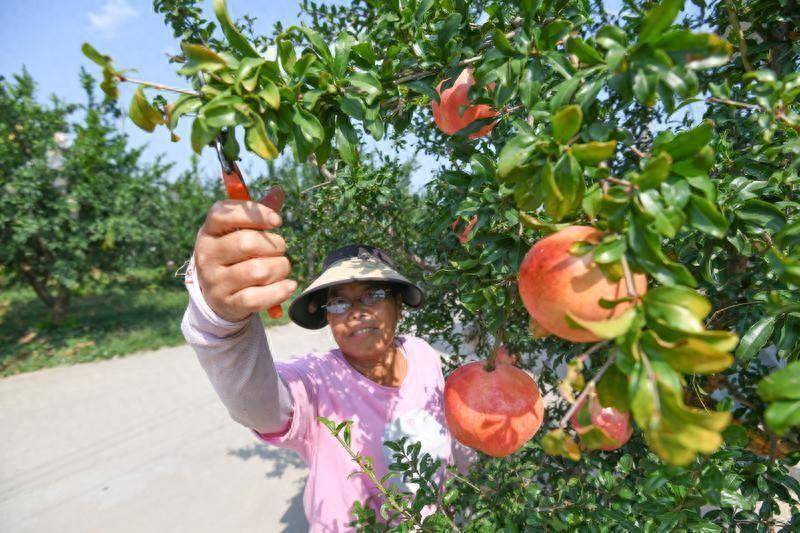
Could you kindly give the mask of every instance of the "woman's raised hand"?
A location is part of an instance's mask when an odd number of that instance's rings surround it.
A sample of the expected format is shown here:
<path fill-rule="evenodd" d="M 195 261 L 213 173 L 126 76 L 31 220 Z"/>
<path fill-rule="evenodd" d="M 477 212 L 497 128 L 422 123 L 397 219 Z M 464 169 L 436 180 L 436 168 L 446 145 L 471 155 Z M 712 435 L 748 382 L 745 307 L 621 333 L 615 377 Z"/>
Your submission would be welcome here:
<path fill-rule="evenodd" d="M 285 256 L 285 241 L 281 236 L 270 231 L 280 226 L 282 222 L 279 212 L 284 202 L 284 194 L 280 187 L 273 187 L 267 195 L 258 202 L 231 200 L 217 201 L 209 210 L 205 221 L 198 233 L 194 250 L 196 273 L 206 302 L 217 315 L 229 321 L 239 321 L 255 313 L 281 303 L 288 299 L 297 287 L 296 281 L 288 279 L 292 265 Z"/>

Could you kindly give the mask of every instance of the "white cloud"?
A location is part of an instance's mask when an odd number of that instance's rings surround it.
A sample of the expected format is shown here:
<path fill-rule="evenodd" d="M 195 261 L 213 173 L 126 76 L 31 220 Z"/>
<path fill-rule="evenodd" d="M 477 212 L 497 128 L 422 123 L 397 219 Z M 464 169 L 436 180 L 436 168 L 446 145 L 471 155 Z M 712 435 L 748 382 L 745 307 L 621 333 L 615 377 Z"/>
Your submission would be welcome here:
<path fill-rule="evenodd" d="M 91 28 L 109 34 L 114 33 L 118 27 L 129 19 L 136 17 L 138 14 L 126 0 L 107 0 L 98 12 L 89 12 L 88 16 Z"/>

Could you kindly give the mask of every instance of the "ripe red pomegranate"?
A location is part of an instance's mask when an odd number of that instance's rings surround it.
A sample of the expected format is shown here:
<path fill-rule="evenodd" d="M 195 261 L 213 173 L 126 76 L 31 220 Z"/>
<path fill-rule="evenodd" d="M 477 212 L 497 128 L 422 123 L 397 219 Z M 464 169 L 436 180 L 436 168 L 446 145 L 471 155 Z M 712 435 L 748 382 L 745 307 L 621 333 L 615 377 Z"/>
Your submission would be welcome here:
<path fill-rule="evenodd" d="M 505 363 L 497 363 L 494 371 L 486 371 L 484 360 L 467 364 L 455 370 L 446 381 L 444 391 L 444 408 L 446 421 L 452 435 L 461 443 L 495 457 L 504 457 L 516 451 L 536 433 L 543 421 L 544 409 L 540 391 L 532 378 L 522 370 Z"/>
<path fill-rule="evenodd" d="M 446 134 L 451 135 L 463 129 L 476 120 L 498 116 L 497 112 L 486 104 L 470 105 L 471 101 L 468 97 L 468 92 L 474 81 L 471 68 L 465 68 L 450 88 L 441 91 L 443 81 L 436 87 L 440 98 L 440 103 L 432 100 L 432 109 L 435 122 L 441 131 Z M 493 122 L 469 135 L 470 140 L 489 134 L 497 122 Z M 467 106 L 461 113 L 461 106 Z"/>
<path fill-rule="evenodd" d="M 629 440 L 633 431 L 631 426 L 629 413 L 623 413 L 612 407 L 602 407 L 596 394 L 592 393 L 587 405 L 586 398 L 581 402 L 581 406 L 576 410 L 571 419 L 573 427 L 579 435 L 583 436 L 593 429 L 599 430 L 602 438 L 583 439 L 583 444 L 590 449 L 598 449 L 608 451 L 616 450 Z"/>
<path fill-rule="evenodd" d="M 593 261 L 591 254 L 577 256 L 570 254 L 570 247 L 577 242 L 584 241 L 596 244 L 602 237 L 602 233 L 593 227 L 583 226 L 571 226 L 539 240 L 528 252 L 521 263 L 518 275 L 518 287 L 521 298 L 528 312 L 541 328 L 559 337 L 575 342 L 595 342 L 601 340 L 586 329 L 572 327 L 565 319 L 567 310 L 580 319 L 592 321 L 606 320 L 618 316 L 631 306 L 631 302 L 621 303 L 613 309 L 605 309 L 599 305 L 599 299 L 614 300 L 626 297 L 628 293 L 624 279 L 617 282 L 607 279 Z M 639 296 L 647 291 L 646 276 L 637 273 L 634 277 L 634 285 Z"/>

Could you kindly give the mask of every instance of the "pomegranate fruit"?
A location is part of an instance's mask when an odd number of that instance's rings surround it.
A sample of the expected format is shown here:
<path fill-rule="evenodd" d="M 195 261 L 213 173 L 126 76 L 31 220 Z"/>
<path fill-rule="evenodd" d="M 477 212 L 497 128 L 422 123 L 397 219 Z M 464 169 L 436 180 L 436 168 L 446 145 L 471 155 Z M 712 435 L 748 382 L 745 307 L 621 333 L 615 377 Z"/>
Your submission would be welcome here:
<path fill-rule="evenodd" d="M 595 342 L 601 339 L 586 329 L 571 326 L 566 320 L 567 311 L 579 319 L 590 321 L 599 321 L 617 317 L 631 306 L 633 302 L 623 302 L 608 310 L 600 306 L 599 299 L 616 300 L 629 296 L 624 279 L 617 281 L 608 280 L 593 261 L 591 253 L 580 256 L 572 255 L 569 250 L 574 243 L 584 241 L 596 244 L 602 237 L 602 233 L 593 227 L 583 226 L 570 226 L 538 241 L 527 253 L 521 263 L 518 275 L 518 290 L 524 305 L 539 327 L 559 337 L 575 342 Z M 646 276 L 641 273 L 634 276 L 634 284 L 637 292 L 640 296 L 647 291 Z"/>
<path fill-rule="evenodd" d="M 505 363 L 497 363 L 494 370 L 487 372 L 485 360 L 467 364 L 455 370 L 445 382 L 444 395 L 444 411 L 447 424 L 453 437 L 463 444 L 495 457 L 504 457 L 516 451 L 537 432 L 543 421 L 544 407 L 540 391 L 532 378 L 522 370 Z"/>
<path fill-rule="evenodd" d="M 581 440 L 585 447 L 592 449 L 598 449 L 608 451 L 616 450 L 629 440 L 633 431 L 631 426 L 629 413 L 623 413 L 612 407 L 603 407 L 600 403 L 597 394 L 589 394 L 589 402 L 584 398 L 580 406 L 572 416 L 571 422 L 576 432 L 581 436 Z"/>
<path fill-rule="evenodd" d="M 432 109 L 435 123 L 444 134 L 452 135 L 468 126 L 476 120 L 498 116 L 497 112 L 486 104 L 472 105 L 468 95 L 469 88 L 475 84 L 471 69 L 465 68 L 451 87 L 443 91 L 441 89 L 444 80 L 437 86 L 440 102 L 432 101 Z M 496 121 L 486 125 L 468 136 L 471 140 L 488 134 L 495 127 Z M 462 106 L 466 106 L 461 113 L 461 111 Z"/>

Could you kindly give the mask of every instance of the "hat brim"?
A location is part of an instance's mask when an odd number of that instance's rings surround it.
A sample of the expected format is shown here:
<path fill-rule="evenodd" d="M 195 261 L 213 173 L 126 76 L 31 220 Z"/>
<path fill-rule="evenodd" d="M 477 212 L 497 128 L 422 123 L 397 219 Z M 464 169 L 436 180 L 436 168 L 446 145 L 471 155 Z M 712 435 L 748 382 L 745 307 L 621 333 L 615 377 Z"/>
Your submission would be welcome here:
<path fill-rule="evenodd" d="M 327 323 L 326 312 L 318 305 L 309 307 L 322 291 L 330 287 L 354 282 L 375 281 L 386 282 L 403 287 L 401 293 L 404 303 L 413 308 L 418 308 L 424 304 L 425 296 L 421 288 L 414 284 L 389 266 L 382 262 L 370 259 L 352 258 L 331 265 L 305 289 L 301 295 L 290 305 L 289 314 L 291 320 L 303 328 L 316 330 L 325 327 Z"/>

